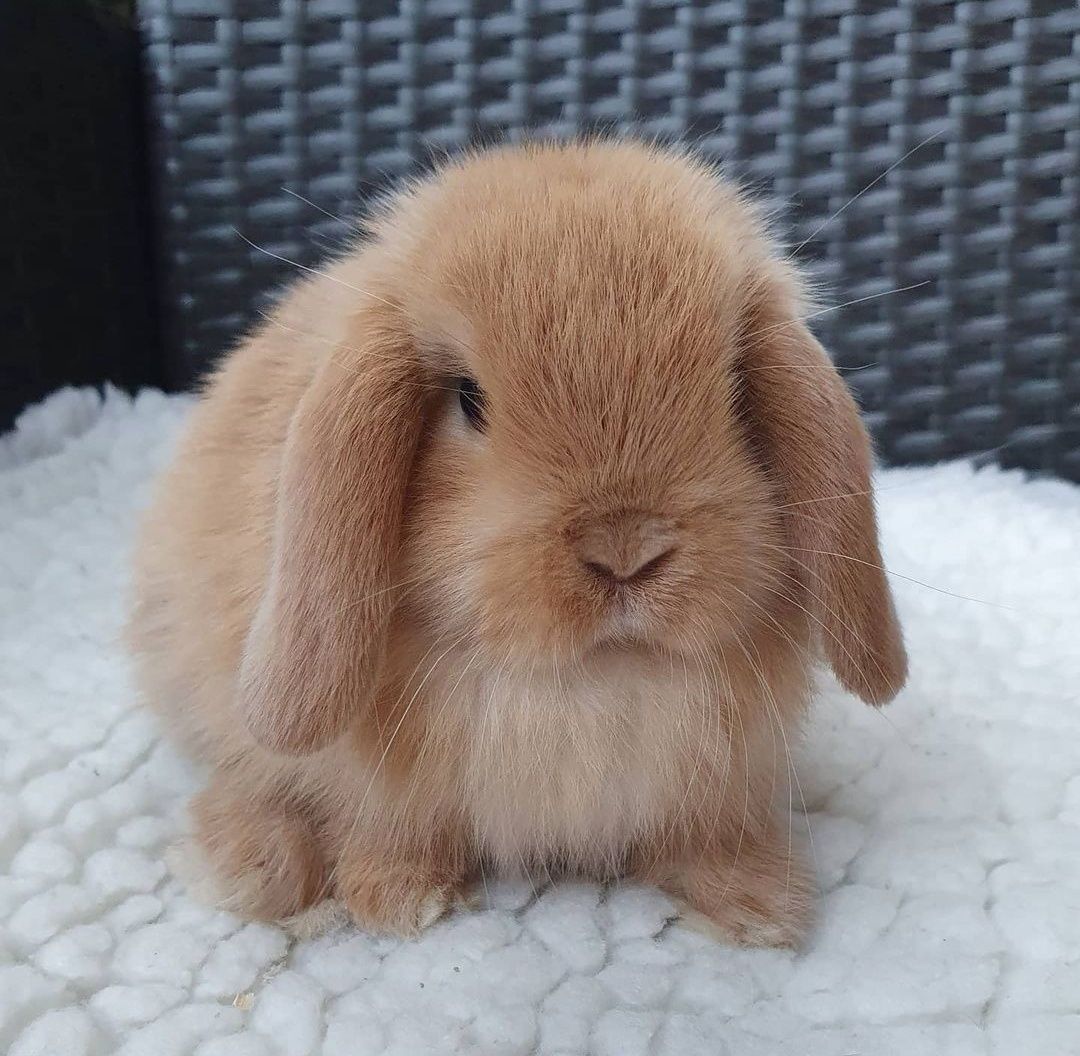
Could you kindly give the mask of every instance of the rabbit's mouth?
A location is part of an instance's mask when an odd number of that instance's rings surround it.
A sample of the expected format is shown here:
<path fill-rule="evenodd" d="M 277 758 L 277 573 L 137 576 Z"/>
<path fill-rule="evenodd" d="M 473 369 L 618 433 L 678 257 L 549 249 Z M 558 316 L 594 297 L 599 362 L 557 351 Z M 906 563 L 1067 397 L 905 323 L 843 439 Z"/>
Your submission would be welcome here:
<path fill-rule="evenodd" d="M 655 634 L 651 622 L 623 602 L 615 601 L 611 612 L 602 620 L 596 631 L 593 644 L 587 652 L 597 654 L 653 652 L 656 648 Z"/>

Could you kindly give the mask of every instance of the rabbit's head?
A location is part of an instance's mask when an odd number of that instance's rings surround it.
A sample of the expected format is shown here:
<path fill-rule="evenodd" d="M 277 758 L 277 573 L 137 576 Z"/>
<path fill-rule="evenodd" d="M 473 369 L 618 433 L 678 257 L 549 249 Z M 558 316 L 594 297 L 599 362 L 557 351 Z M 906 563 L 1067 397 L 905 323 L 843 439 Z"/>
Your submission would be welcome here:
<path fill-rule="evenodd" d="M 388 201 L 370 221 L 370 236 L 348 273 L 357 293 L 343 333 L 295 410 L 285 449 L 270 577 L 245 652 L 240 684 L 251 727 L 267 744 L 288 751 L 310 751 L 337 735 L 373 691 L 394 613 L 432 642 L 465 643 L 484 663 L 580 663 L 621 653 L 707 656 L 794 609 L 801 612 L 843 684 L 875 704 L 892 698 L 905 678 L 905 656 L 880 558 L 870 485 L 871 449 L 848 390 L 803 322 L 798 279 L 770 242 L 754 209 L 707 167 L 685 156 L 632 144 L 509 147 L 455 161 Z"/>

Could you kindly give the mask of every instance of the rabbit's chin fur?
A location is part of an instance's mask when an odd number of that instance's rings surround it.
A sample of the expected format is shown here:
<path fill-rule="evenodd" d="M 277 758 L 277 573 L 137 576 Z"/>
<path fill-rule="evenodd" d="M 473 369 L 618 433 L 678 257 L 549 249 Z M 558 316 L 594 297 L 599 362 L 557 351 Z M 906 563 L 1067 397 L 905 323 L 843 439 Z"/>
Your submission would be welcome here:
<path fill-rule="evenodd" d="M 394 198 L 372 219 L 370 240 L 295 288 L 213 376 L 147 515 L 138 556 L 131 636 L 145 698 L 213 772 L 192 807 L 195 835 L 225 905 L 255 918 L 288 919 L 332 896 L 366 927 L 408 934 L 430 925 L 490 873 L 624 875 L 660 885 L 721 935 L 740 943 L 794 944 L 808 927 L 811 888 L 785 815 L 791 743 L 808 700 L 811 660 L 819 648 L 844 685 L 874 704 L 888 700 L 905 680 L 905 655 L 877 550 L 867 438 L 843 383 L 799 318 L 798 284 L 747 205 L 707 168 L 685 157 L 626 143 L 510 148 L 460 160 Z M 481 415 L 467 419 L 457 385 L 467 375 L 486 393 Z"/>

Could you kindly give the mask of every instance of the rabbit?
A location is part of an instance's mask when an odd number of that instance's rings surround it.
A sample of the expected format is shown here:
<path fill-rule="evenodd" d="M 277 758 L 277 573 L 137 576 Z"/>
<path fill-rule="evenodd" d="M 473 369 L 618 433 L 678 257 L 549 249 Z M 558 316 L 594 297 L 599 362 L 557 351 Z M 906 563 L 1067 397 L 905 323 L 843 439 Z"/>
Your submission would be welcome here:
<path fill-rule="evenodd" d="M 142 695 L 210 773 L 191 806 L 195 836 L 228 906 L 253 919 L 284 920 L 329 896 L 366 930 L 415 935 L 459 903 L 480 877 L 544 870 L 654 885 L 730 942 L 748 945 L 798 945 L 813 921 L 813 880 L 791 839 L 786 752 L 808 707 L 817 659 L 826 659 L 844 687 L 875 706 L 891 699 L 906 681 L 906 655 L 878 547 L 871 483 L 872 450 L 851 395 L 804 322 L 805 288 L 747 197 L 689 151 L 602 139 L 501 146 L 452 158 L 375 205 L 353 247 L 294 286 L 210 377 L 146 515 L 138 545 L 130 633 Z"/>

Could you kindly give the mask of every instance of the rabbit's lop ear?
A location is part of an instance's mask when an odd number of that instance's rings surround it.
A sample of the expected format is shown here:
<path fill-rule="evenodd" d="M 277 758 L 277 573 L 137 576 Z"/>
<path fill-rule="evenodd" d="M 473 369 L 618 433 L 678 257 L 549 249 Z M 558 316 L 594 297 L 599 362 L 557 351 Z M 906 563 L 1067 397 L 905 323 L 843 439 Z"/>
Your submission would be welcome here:
<path fill-rule="evenodd" d="M 336 350 L 318 371 L 294 412 L 285 444 L 274 529 L 271 571 L 247 640 L 240 672 L 240 699 L 251 733 L 268 748 L 291 754 L 311 753 L 336 738 L 371 697 L 385 645 L 387 625 L 394 599 L 391 578 L 400 538 L 407 485 L 421 427 L 421 404 L 414 350 L 403 325 L 389 309 L 369 307 L 352 317 L 348 345 Z"/>
<path fill-rule="evenodd" d="M 781 490 L 781 503 L 791 560 L 808 593 L 810 608 L 828 660 L 841 683 L 868 703 L 881 704 L 892 699 L 906 680 L 907 664 L 901 633 L 879 551 L 871 483 L 872 451 L 853 398 L 823 349 L 798 317 L 790 297 L 780 291 L 759 291 L 747 318 L 742 339 L 743 382 L 750 427 Z"/>

